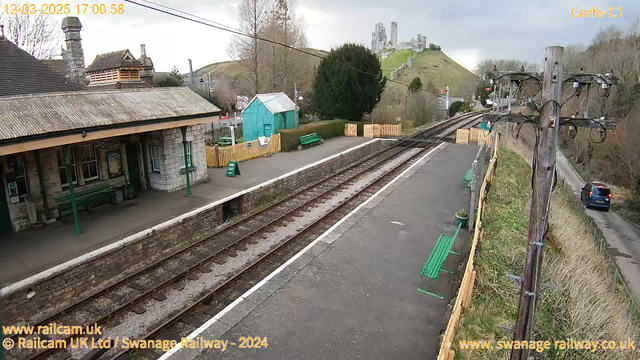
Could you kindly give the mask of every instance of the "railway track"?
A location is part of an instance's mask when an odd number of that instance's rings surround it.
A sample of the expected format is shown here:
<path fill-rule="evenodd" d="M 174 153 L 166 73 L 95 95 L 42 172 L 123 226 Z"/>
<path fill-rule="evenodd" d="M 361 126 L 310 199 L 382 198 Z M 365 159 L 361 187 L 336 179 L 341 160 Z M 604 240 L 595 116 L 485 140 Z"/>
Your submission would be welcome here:
<path fill-rule="evenodd" d="M 38 322 L 35 326 L 42 326 L 53 322 L 59 325 L 102 325 L 108 329 L 101 337 L 107 337 L 109 328 L 116 332 L 110 336 L 127 336 L 117 330 L 130 314 L 142 315 L 155 305 L 170 301 L 165 294 L 170 292 L 189 293 L 184 288 L 195 284 L 204 285 L 181 300 L 181 306 L 170 309 L 154 323 L 147 323 L 131 337 L 142 339 L 178 339 L 186 336 L 225 307 L 325 231 L 405 169 L 418 160 L 424 152 L 436 144 L 426 141 L 438 133 L 442 139 L 458 128 L 477 121 L 478 114 L 467 114 L 437 125 L 411 137 L 400 140 L 394 146 L 378 151 L 332 176 L 314 183 L 237 223 L 227 225 L 211 236 L 162 258 L 112 285 Z M 84 353 L 57 349 L 48 349 L 38 352 L 7 353 L 9 359 L 43 359 L 62 360 L 70 357 L 79 358 Z M 113 349 L 102 357 L 123 360 L 130 357 L 130 352 Z M 235 261 L 239 254 L 252 254 L 250 261 Z M 140 355 L 153 360 L 161 355 L 152 351 Z M 280 239 L 268 240 L 270 234 L 283 233 Z M 51 339 L 71 340 L 78 336 L 68 335 Z M 358 186 L 358 182 L 366 182 L 364 186 Z M 320 212 L 310 217 L 311 212 Z"/>

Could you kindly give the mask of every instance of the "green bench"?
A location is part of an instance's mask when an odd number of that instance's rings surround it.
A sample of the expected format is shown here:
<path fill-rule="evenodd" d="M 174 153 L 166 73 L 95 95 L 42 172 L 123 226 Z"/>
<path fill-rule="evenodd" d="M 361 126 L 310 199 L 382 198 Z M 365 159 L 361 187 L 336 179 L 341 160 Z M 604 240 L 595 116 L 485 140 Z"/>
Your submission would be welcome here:
<path fill-rule="evenodd" d="M 94 205 L 108 201 L 112 201 L 116 194 L 116 190 L 107 185 L 104 185 L 85 190 L 75 191 L 74 195 L 77 209 L 83 208 L 89 210 Z M 72 212 L 71 195 L 67 195 L 55 199 L 59 213 L 59 217 L 61 220 L 66 213 Z"/>
<path fill-rule="evenodd" d="M 473 170 L 471 165 L 463 177 L 463 180 L 468 190 L 472 189 L 471 188 L 471 183 L 473 174 Z"/>
<path fill-rule="evenodd" d="M 218 146 L 222 147 L 231 146 L 232 144 L 232 138 L 230 137 L 220 137 L 217 143 L 218 145 Z"/>
<path fill-rule="evenodd" d="M 299 137 L 301 145 L 303 146 L 312 144 L 316 142 L 322 142 L 322 138 L 315 132 L 310 134 L 304 135 Z"/>
<path fill-rule="evenodd" d="M 465 183 L 470 183 L 472 179 L 472 175 L 473 173 L 471 165 L 465 174 L 463 179 Z"/>
<path fill-rule="evenodd" d="M 431 279 L 438 279 L 440 272 L 452 274 L 454 271 L 443 269 L 442 268 L 449 254 L 459 255 L 461 254 L 452 250 L 454 244 L 457 236 L 461 228 L 461 224 L 460 223 L 452 237 L 444 234 L 441 234 L 436 244 L 429 257 L 423 266 L 421 273 L 421 281 L 418 291 L 438 298 L 443 299 L 442 295 L 428 291 L 427 289 L 422 286 L 424 277 Z"/>

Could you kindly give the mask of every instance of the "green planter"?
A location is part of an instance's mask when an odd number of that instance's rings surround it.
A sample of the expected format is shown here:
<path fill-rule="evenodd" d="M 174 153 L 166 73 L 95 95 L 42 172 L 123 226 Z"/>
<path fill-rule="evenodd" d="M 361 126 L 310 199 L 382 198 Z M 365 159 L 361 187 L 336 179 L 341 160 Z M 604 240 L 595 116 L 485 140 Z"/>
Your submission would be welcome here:
<path fill-rule="evenodd" d="M 455 214 L 455 216 L 457 220 L 459 225 L 461 225 L 462 228 L 467 228 L 468 216 L 463 218 L 463 217 L 458 216 L 458 214 Z"/>

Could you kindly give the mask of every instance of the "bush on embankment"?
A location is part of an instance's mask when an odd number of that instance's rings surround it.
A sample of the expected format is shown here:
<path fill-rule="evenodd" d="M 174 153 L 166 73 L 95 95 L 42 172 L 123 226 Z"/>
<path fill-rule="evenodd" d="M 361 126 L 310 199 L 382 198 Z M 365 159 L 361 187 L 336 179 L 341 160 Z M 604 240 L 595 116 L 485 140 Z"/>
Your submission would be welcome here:
<path fill-rule="evenodd" d="M 549 232 L 547 238 L 541 284 L 552 284 L 552 287 L 543 291 L 538 303 L 538 309 L 533 340 L 551 341 L 551 349 L 541 354 L 533 350 L 530 356 L 541 356 L 547 359 L 639 359 L 637 350 L 559 350 L 553 348 L 554 341 L 567 339 L 601 341 L 624 341 L 628 338 L 636 339 L 638 331 L 629 315 L 628 298 L 613 286 L 613 279 L 605 257 L 598 251 L 592 232 L 585 222 L 583 212 L 572 200 L 567 190 L 558 185 L 552 200 Z M 498 350 L 495 345 L 498 340 L 512 340 L 513 334 L 499 327 L 515 325 L 520 286 L 505 276 L 509 273 L 521 276 L 525 257 L 531 192 L 531 169 L 522 157 L 509 150 L 501 150 L 498 159 L 498 167 L 491 183 L 483 218 L 484 233 L 476 254 L 476 284 L 473 294 L 472 307 L 464 312 L 453 346 L 457 359 L 503 359 L 508 356 L 508 350 Z M 489 350 L 460 350 L 459 340 L 492 340 L 493 348 Z"/>
<path fill-rule="evenodd" d="M 280 130 L 277 132 L 281 134 L 281 147 L 282 151 L 289 151 L 296 150 L 300 143 L 300 137 L 306 135 L 316 132 L 322 139 L 328 139 L 332 137 L 343 136 L 344 132 L 345 120 L 331 120 L 329 121 L 321 121 L 303 125 L 300 125 L 298 129 L 292 129 Z"/>

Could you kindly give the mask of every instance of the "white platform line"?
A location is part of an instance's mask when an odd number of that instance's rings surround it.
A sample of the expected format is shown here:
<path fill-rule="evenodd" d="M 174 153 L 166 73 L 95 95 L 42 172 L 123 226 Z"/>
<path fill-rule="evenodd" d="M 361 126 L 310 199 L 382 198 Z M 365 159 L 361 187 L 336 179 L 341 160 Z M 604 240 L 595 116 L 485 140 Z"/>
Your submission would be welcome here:
<path fill-rule="evenodd" d="M 445 145 L 447 143 L 442 143 L 423 156 L 417 161 L 374 194 L 353 210 L 304 248 L 283 264 L 258 283 L 248 290 L 237 299 L 222 310 L 212 318 L 188 335 L 187 339 L 193 340 L 199 335 L 236 306 L 243 301 L 247 301 L 246 298 L 265 284 L 271 279 L 282 271 L 316 244 L 332 232 L 345 221 L 367 204 L 413 168 L 422 162 L 427 157 L 436 150 Z M 178 344 L 161 356 L 158 360 L 166 360 L 182 348 L 182 343 Z"/>

